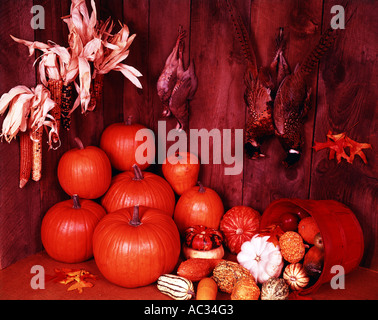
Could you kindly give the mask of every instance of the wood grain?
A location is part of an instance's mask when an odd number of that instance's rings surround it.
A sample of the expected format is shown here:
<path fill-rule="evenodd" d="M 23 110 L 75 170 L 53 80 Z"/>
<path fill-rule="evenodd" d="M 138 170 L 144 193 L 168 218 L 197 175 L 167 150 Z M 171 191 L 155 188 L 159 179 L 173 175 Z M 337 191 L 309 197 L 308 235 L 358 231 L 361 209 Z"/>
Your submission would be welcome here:
<path fill-rule="evenodd" d="M 19 142 L 17 138 L 10 143 L 0 141 L 0 260 L 0 269 L 4 268 L 18 260 L 42 249 L 39 233 L 40 221 L 41 217 L 40 212 L 39 184 L 30 180 L 23 189 L 19 189 Z M 0 21 L 3 26 L 0 30 L 0 55 L 1 59 L 0 68 L 0 95 L 8 91 L 16 85 L 35 86 L 35 75 L 33 69 L 33 59 L 27 59 L 28 52 L 27 48 L 14 42 L 9 35 L 11 34 L 17 37 L 33 38 L 33 30 L 30 26 L 32 1 L 25 1 L 22 6 L 10 1 L 1 1 L 0 6 Z M 0 126 L 4 118 L 0 117 Z"/>
<path fill-rule="evenodd" d="M 372 144 L 373 149 L 364 150 L 369 164 L 365 164 L 357 155 L 352 165 L 343 161 L 338 165 L 335 160 L 328 160 L 328 151 L 324 150 L 313 153 L 311 176 L 311 190 L 310 197 L 314 199 L 334 199 L 342 202 L 349 206 L 358 218 L 364 233 L 365 247 L 364 264 L 377 268 L 377 234 L 378 222 L 376 212 L 378 206 L 377 153 L 374 149 L 377 145 L 377 102 L 378 66 L 376 57 L 377 29 L 378 25 L 374 12 L 375 5 L 371 2 L 366 1 L 362 7 L 358 1 L 354 1 L 349 4 L 346 13 L 348 17 L 355 10 L 353 18 L 340 35 L 336 42 L 332 52 L 327 55 L 320 65 L 318 103 L 316 120 L 315 141 L 326 142 L 326 134 L 330 130 L 334 133 L 339 133 L 347 131 L 347 135 L 354 140 Z M 324 23 L 324 29 L 331 19 L 330 8 L 338 2 L 327 0 L 324 7 Z"/>

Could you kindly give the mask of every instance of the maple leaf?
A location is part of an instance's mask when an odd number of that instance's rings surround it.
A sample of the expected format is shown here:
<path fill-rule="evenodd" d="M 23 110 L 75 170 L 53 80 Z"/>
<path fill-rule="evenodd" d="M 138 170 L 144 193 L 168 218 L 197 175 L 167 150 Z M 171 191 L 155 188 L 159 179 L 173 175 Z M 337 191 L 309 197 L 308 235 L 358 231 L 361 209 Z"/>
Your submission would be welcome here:
<path fill-rule="evenodd" d="M 338 134 L 332 134 L 332 131 L 328 131 L 327 136 L 327 142 L 315 142 L 313 149 L 317 151 L 328 148 L 330 149 L 329 157 L 330 161 L 336 157 L 337 163 L 340 163 L 342 158 L 346 159 L 347 162 L 352 164 L 356 155 L 360 156 L 364 163 L 367 164 L 367 160 L 365 155 L 362 150 L 372 148 L 371 144 L 365 143 L 359 143 L 353 140 L 347 136 L 345 132 Z M 347 154 L 346 149 L 349 148 L 349 155 Z"/>
<path fill-rule="evenodd" d="M 271 225 L 263 229 L 261 229 L 258 233 L 258 237 L 260 237 L 269 236 L 268 241 L 272 243 L 277 247 L 279 244 L 279 237 L 284 234 L 284 231 L 277 225 Z"/>
<path fill-rule="evenodd" d="M 92 287 L 95 285 L 86 279 L 91 279 L 95 280 L 99 278 L 94 275 L 83 269 L 71 269 L 65 268 L 59 269 L 55 268 L 55 276 L 48 276 L 48 281 L 53 280 L 56 282 L 63 284 L 72 284 L 67 290 L 68 291 L 78 290 L 79 294 L 83 292 L 83 288 L 88 287 Z"/>

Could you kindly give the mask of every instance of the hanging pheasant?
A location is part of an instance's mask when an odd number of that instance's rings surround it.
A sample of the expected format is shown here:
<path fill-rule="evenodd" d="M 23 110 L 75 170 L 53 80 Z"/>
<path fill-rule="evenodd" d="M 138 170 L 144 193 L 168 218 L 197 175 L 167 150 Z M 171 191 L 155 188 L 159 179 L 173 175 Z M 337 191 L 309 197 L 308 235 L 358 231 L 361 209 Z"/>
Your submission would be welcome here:
<path fill-rule="evenodd" d="M 183 40 L 186 33 L 182 29 L 182 26 L 179 27 L 179 34 L 175 46 L 166 61 L 165 66 L 157 82 L 157 93 L 163 105 L 163 111 L 162 115 L 165 117 L 172 115 L 176 118 L 177 122 L 176 130 L 185 130 L 188 125 L 189 107 L 188 102 L 192 100 L 197 89 L 198 83 L 194 68 L 194 61 L 191 62 L 187 70 L 184 69 L 183 56 L 184 44 Z"/>
<path fill-rule="evenodd" d="M 302 133 L 304 120 L 308 113 L 311 107 L 311 88 L 307 88 L 307 81 L 315 67 L 321 58 L 334 42 L 337 33 L 330 27 L 322 36 L 317 45 L 311 52 L 301 65 L 297 65 L 293 73 L 287 76 L 281 83 L 274 101 L 273 114 L 275 129 L 275 133 L 287 154 L 284 163 L 289 166 L 294 164 L 300 159 L 303 140 Z"/>
<path fill-rule="evenodd" d="M 273 120 L 273 100 L 279 85 L 282 80 L 289 72 L 289 68 L 283 55 L 284 45 L 283 28 L 280 28 L 278 36 L 276 40 L 276 53 L 272 63 L 268 66 L 261 68 L 257 68 L 256 58 L 250 42 L 248 33 L 240 16 L 232 4 L 230 0 L 227 0 L 226 3 L 232 19 L 236 33 L 242 46 L 242 51 L 247 64 L 247 67 L 244 78 L 246 89 L 244 97 L 248 110 L 248 117 L 246 126 L 245 141 L 245 149 L 249 158 L 255 159 L 264 157 L 260 148 L 265 138 L 274 135 L 275 131 Z"/>

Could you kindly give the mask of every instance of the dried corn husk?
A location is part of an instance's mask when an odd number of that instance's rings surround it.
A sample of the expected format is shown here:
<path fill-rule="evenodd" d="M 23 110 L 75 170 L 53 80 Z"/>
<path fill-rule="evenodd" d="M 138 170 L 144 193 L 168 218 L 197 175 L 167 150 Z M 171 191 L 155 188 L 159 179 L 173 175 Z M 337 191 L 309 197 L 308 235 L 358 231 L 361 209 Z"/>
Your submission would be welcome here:
<path fill-rule="evenodd" d="M 0 115 L 7 113 L 3 122 L 2 131 L 0 136 L 9 142 L 20 132 L 30 132 L 30 138 L 33 142 L 32 149 L 32 179 L 38 182 L 41 177 L 42 155 L 41 141 L 42 142 L 43 127 L 49 127 L 49 144 L 51 149 L 53 142 L 52 136 L 57 135 L 59 145 L 60 143 L 56 121 L 49 113 L 55 106 L 55 102 L 50 99 L 50 91 L 40 83 L 34 88 L 30 89 L 24 86 L 18 86 L 3 95 L 0 99 Z M 20 181 L 20 186 L 22 186 L 28 181 Z"/>

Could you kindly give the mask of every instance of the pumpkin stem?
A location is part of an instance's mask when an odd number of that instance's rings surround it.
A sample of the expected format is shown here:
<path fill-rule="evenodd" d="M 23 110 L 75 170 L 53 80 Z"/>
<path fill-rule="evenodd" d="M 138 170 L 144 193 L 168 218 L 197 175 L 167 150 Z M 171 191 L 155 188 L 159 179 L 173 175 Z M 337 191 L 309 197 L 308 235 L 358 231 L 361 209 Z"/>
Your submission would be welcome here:
<path fill-rule="evenodd" d="M 72 197 L 73 203 L 73 208 L 76 209 L 80 209 L 81 207 L 79 200 L 79 196 L 76 194 L 75 193 Z"/>
<path fill-rule="evenodd" d="M 84 149 L 84 146 L 80 138 L 76 137 L 75 138 L 74 140 L 75 142 L 81 151 L 82 150 Z"/>
<path fill-rule="evenodd" d="M 132 120 L 133 116 L 129 115 L 131 116 L 128 116 L 127 120 L 125 121 L 125 125 L 131 125 L 132 124 Z"/>
<path fill-rule="evenodd" d="M 206 191 L 206 190 L 203 185 L 200 181 L 197 182 L 199 186 L 199 193 L 205 193 Z"/>
<path fill-rule="evenodd" d="M 131 167 L 133 167 L 135 176 L 133 179 L 135 181 L 139 181 L 144 179 L 144 177 L 142 171 L 139 167 L 139 166 L 135 164 Z"/>
<path fill-rule="evenodd" d="M 142 224 L 141 223 L 139 219 L 139 205 L 135 205 L 133 211 L 133 215 L 132 220 L 130 220 L 129 224 L 134 227 L 137 227 Z"/>

